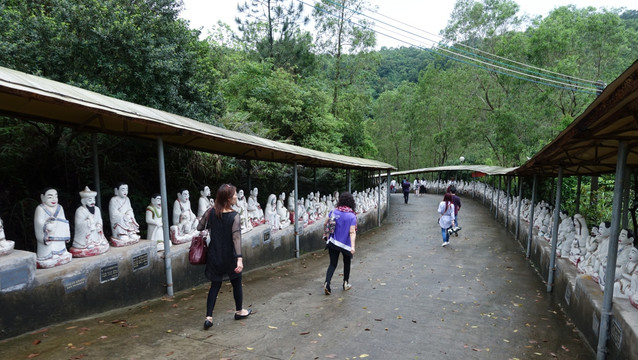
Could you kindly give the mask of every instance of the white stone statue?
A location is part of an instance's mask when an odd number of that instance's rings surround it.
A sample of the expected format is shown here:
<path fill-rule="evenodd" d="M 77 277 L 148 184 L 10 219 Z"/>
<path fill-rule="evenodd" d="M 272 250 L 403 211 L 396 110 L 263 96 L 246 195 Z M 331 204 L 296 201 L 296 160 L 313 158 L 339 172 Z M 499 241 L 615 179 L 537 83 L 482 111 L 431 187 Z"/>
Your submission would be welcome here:
<path fill-rule="evenodd" d="M 562 220 L 561 223 L 562 227 L 559 225 L 559 229 L 557 245 L 557 255 L 561 257 L 568 257 L 576 234 L 575 233 L 574 220 L 565 213 L 561 212 L 561 216 Z"/>
<path fill-rule="evenodd" d="M 196 227 L 198 222 L 197 217 L 191 208 L 190 197 L 189 190 L 182 188 L 177 194 L 177 198 L 174 203 L 173 209 L 172 216 L 173 225 L 178 225 L 185 221 L 190 222 L 192 227 Z M 183 220 L 182 217 L 187 217 Z"/>
<path fill-rule="evenodd" d="M 287 202 L 287 208 L 289 212 L 294 213 L 295 209 L 295 195 L 294 190 L 289 194 Z"/>
<path fill-rule="evenodd" d="M 79 192 L 81 199 L 81 206 L 76 209 L 75 216 L 75 230 L 73 244 L 69 251 L 75 258 L 93 256 L 105 253 L 109 250 L 109 244 L 103 232 L 103 222 L 100 209 L 95 205 L 97 192 L 90 190 L 87 185 L 85 189 Z"/>
<path fill-rule="evenodd" d="M 281 228 L 285 228 L 291 224 L 290 212 L 288 211 L 284 205 L 285 197 L 285 192 L 282 192 L 279 196 L 276 205 L 277 214 L 279 215 Z"/>
<path fill-rule="evenodd" d="M 197 229 L 197 222 L 193 222 L 192 219 L 193 214 L 192 211 L 184 211 L 180 216 L 179 221 L 176 225 L 172 225 L 169 230 L 172 244 L 177 245 L 186 243 L 190 243 L 194 236 L 201 234 Z"/>
<path fill-rule="evenodd" d="M 266 224 L 270 225 L 271 230 L 278 230 L 281 228 L 280 223 L 280 217 L 277 212 L 276 207 L 276 194 L 270 194 L 267 201 L 265 212 L 265 220 Z"/>
<path fill-rule="evenodd" d="M 305 226 L 309 224 L 309 219 L 308 214 L 305 209 L 304 203 L 304 199 L 300 198 L 297 205 L 299 214 L 297 217 L 297 221 L 298 220 L 300 225 Z"/>
<path fill-rule="evenodd" d="M 583 261 L 586 253 L 586 249 L 588 236 L 588 229 L 585 218 L 580 214 L 574 214 L 574 229 L 575 237 L 569 252 L 569 258 L 572 263 L 577 266 L 582 261 Z"/>
<path fill-rule="evenodd" d="M 616 260 L 616 265 L 615 276 L 614 281 L 618 280 L 621 272 L 621 268 L 629 261 L 629 257 L 631 250 L 634 246 L 634 236 L 633 231 L 626 229 L 622 229 L 619 234 L 618 240 L 618 246 Z M 600 287 L 604 290 L 604 287 L 606 283 L 605 274 L 606 270 L 607 260 L 606 258 L 602 265 L 599 269 L 599 275 L 598 273 Z"/>
<path fill-rule="evenodd" d="M 614 297 L 627 298 L 635 295 L 638 288 L 633 286 L 638 286 L 632 280 L 635 276 L 638 277 L 638 248 L 632 246 L 628 255 L 628 260 L 616 272 L 616 278 L 614 284 Z"/>
<path fill-rule="evenodd" d="M 237 200 L 236 204 L 230 205 L 234 210 L 239 213 L 240 219 L 241 233 L 245 233 L 249 231 L 253 228 L 252 224 L 248 217 L 247 205 L 247 201 L 243 190 L 238 190 L 237 195 Z"/>
<path fill-rule="evenodd" d="M 154 193 L 150 199 L 150 204 L 146 207 L 145 218 L 148 227 L 147 230 L 147 240 L 154 241 L 157 243 L 157 251 L 165 251 L 162 215 L 161 196 L 159 193 Z"/>
<path fill-rule="evenodd" d="M 606 266 L 608 251 L 609 244 L 610 230 L 611 224 L 608 222 L 602 222 L 599 226 L 599 230 L 598 241 L 599 245 L 595 257 L 593 267 L 591 274 L 593 279 L 600 284 L 600 270 Z M 604 285 L 604 278 L 603 280 L 603 287 Z"/>
<path fill-rule="evenodd" d="M 315 211 L 314 200 L 314 194 L 312 191 L 307 197 L 305 201 L 304 206 L 305 210 L 308 215 L 308 223 L 310 224 L 314 223 L 317 219 Z"/>
<path fill-rule="evenodd" d="M 0 219 L 0 256 L 6 255 L 12 252 L 14 248 L 15 244 L 15 242 L 13 241 L 7 240 L 5 234 L 2 219 Z"/>
<path fill-rule="evenodd" d="M 117 247 L 131 245 L 136 243 L 140 240 L 139 229 L 139 225 L 136 220 L 134 214 L 128 194 L 128 185 L 124 183 L 119 183 L 114 189 L 114 194 L 109 203 L 109 213 L 112 232 L 111 241 L 111 245 Z"/>
<path fill-rule="evenodd" d="M 34 218 L 34 227 L 37 244 L 37 253 L 36 262 L 38 268 L 50 268 L 65 264 L 71 261 L 72 255 L 66 250 L 66 242 L 70 241 L 70 228 L 69 223 L 65 216 L 62 206 L 58 204 L 58 194 L 56 189 L 48 188 L 41 193 L 41 204 L 36 207 Z"/>
<path fill-rule="evenodd" d="M 264 213 L 257 199 L 258 193 L 258 189 L 255 187 L 250 193 L 250 195 L 247 201 L 247 206 L 248 216 L 254 228 L 255 227 L 265 223 Z"/>
<path fill-rule="evenodd" d="M 578 264 L 578 268 L 579 272 L 583 273 L 590 274 L 593 269 L 593 264 L 596 257 L 598 246 L 598 242 L 599 230 L 598 226 L 593 226 L 591 230 L 590 235 L 587 239 L 584 257 Z"/>
<path fill-rule="evenodd" d="M 211 191 L 209 187 L 210 186 L 204 186 L 200 191 L 200 196 L 198 200 L 198 206 L 197 217 L 198 221 L 209 208 L 213 207 L 214 203 L 210 197 L 211 195 Z"/>

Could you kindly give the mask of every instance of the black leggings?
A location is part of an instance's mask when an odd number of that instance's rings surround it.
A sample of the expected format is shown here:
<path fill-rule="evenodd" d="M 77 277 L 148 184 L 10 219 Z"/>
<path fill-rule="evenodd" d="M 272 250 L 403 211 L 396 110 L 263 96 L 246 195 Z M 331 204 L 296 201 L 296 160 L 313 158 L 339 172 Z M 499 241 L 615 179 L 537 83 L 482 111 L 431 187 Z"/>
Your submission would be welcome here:
<path fill-rule="evenodd" d="M 344 271 L 344 281 L 349 281 L 351 262 L 353 255 L 350 251 L 338 247 L 329 242 L 328 247 L 330 262 L 326 275 L 326 283 L 329 285 L 338 264 L 339 253 L 343 255 Z"/>
<path fill-rule="evenodd" d="M 211 286 L 209 290 L 207 301 L 207 309 L 206 316 L 212 316 L 213 310 L 214 309 L 218 293 L 221 288 L 222 282 L 220 281 L 211 281 Z M 233 294 L 235 302 L 236 312 L 242 310 L 243 296 L 242 283 L 242 279 L 241 275 L 231 281 L 233 289 Z"/>

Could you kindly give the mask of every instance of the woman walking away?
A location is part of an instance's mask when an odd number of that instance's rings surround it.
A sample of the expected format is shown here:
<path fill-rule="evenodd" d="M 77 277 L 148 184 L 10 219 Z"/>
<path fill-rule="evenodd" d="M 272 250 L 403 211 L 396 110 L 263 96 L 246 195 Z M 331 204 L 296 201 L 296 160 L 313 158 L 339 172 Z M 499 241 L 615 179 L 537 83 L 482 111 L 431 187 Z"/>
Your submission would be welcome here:
<path fill-rule="evenodd" d="M 336 208 L 330 212 L 326 224 L 334 217 L 335 227 L 334 231 L 329 237 L 327 241 L 327 246 L 329 253 L 330 263 L 326 273 L 326 278 L 324 284 L 324 293 L 329 296 L 331 292 L 330 283 L 338 263 L 339 254 L 343 254 L 344 272 L 343 290 L 349 290 L 351 286 L 349 279 L 351 262 L 355 249 L 356 230 L 357 220 L 355 213 L 355 202 L 353 197 L 349 192 L 345 192 L 340 195 L 338 203 Z"/>
<path fill-rule="evenodd" d="M 443 201 L 439 203 L 438 212 L 441 216 L 439 219 L 439 223 L 441 230 L 443 241 L 442 246 L 444 247 L 449 244 L 449 234 L 447 230 L 454 226 L 454 207 L 452 194 L 448 192 L 444 196 Z"/>
<path fill-rule="evenodd" d="M 205 275 L 212 283 L 208 294 L 206 314 L 204 329 L 208 330 L 213 324 L 212 314 L 224 275 L 228 276 L 232 285 L 236 311 L 234 317 L 236 321 L 247 317 L 252 313 L 252 309 L 242 309 L 243 300 L 242 281 L 243 260 L 241 250 L 241 240 L 240 215 L 230 207 L 237 203 L 237 195 L 235 186 L 228 184 L 224 184 L 217 190 L 214 207 L 210 208 L 201 219 L 197 227 L 200 231 L 207 227 L 210 235 L 210 241 L 207 252 Z"/>

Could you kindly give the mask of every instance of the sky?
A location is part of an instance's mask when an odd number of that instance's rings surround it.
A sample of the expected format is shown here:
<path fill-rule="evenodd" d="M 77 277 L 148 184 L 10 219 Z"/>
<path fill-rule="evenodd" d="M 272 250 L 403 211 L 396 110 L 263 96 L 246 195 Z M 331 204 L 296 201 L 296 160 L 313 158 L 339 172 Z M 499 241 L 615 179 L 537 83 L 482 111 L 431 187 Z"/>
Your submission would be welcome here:
<path fill-rule="evenodd" d="M 375 23 L 379 26 L 377 36 L 378 47 L 420 46 L 429 47 L 440 39 L 437 35 L 446 25 L 455 4 L 455 0 L 368 0 L 374 5 L 378 5 L 378 14 L 374 16 Z M 243 3 L 247 0 L 183 0 L 184 10 L 180 17 L 189 20 L 191 28 L 201 29 L 204 36 L 209 28 L 220 20 L 230 25 L 236 31 L 235 20 L 237 13 L 237 3 Z M 609 1 L 597 0 L 515 0 L 520 6 L 520 15 L 525 14 L 531 16 L 540 15 L 544 17 L 556 7 L 573 4 L 580 8 L 591 6 L 598 8 L 605 7 L 610 8 Z M 613 7 L 625 7 L 631 9 L 638 9 L 637 0 L 613 0 Z M 397 26 L 418 35 L 412 35 L 405 33 L 397 33 Z M 315 0 L 302 0 L 307 4 L 313 4 Z"/>

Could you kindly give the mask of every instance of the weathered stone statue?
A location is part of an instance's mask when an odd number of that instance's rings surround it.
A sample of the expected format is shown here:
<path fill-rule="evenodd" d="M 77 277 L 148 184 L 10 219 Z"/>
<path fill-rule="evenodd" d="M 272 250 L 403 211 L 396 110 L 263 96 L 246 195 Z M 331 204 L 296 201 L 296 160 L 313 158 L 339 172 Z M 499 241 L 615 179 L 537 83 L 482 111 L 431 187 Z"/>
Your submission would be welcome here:
<path fill-rule="evenodd" d="M 586 221 L 581 214 L 574 214 L 574 221 L 575 237 L 570 250 L 569 255 L 569 259 L 574 265 L 578 266 L 581 261 L 583 261 L 587 250 L 587 241 L 589 236 Z"/>
<path fill-rule="evenodd" d="M 200 196 L 198 200 L 198 206 L 197 217 L 198 221 L 209 208 L 213 207 L 213 202 L 211 198 L 210 199 L 211 194 L 211 190 L 210 190 L 209 186 L 204 186 L 200 191 Z"/>
<path fill-rule="evenodd" d="M 633 286 L 638 286 L 632 280 L 634 276 L 638 276 L 638 249 L 633 245 L 630 250 L 627 262 L 616 271 L 616 276 L 614 284 L 614 297 L 627 298 L 634 296 L 638 288 Z"/>
<path fill-rule="evenodd" d="M 177 224 L 170 227 L 170 232 L 171 240 L 172 244 L 179 245 L 179 244 L 190 243 L 194 236 L 200 235 L 197 229 L 197 223 L 194 223 L 191 218 L 193 214 L 192 212 L 184 211 L 181 215 Z"/>
<path fill-rule="evenodd" d="M 264 213 L 257 199 L 258 193 L 258 189 L 255 187 L 250 193 L 250 195 L 247 201 L 247 206 L 248 216 L 254 228 L 255 227 L 265 223 Z"/>
<path fill-rule="evenodd" d="M 285 197 L 285 192 L 282 192 L 279 196 L 279 197 L 276 204 L 276 211 L 280 218 L 280 222 L 281 228 L 285 228 L 291 224 L 291 220 L 290 213 L 286 208 L 284 205 Z"/>
<path fill-rule="evenodd" d="M 34 218 L 34 227 L 37 244 L 37 253 L 36 262 L 38 268 L 50 268 L 65 264 L 71 261 L 72 255 L 66 250 L 66 243 L 70 241 L 70 228 L 69 223 L 65 216 L 62 206 L 58 204 L 58 191 L 52 188 L 46 188 L 41 194 L 41 204 L 36 207 Z"/>
<path fill-rule="evenodd" d="M 128 194 L 128 185 L 124 183 L 119 183 L 114 189 L 114 194 L 109 203 L 109 213 L 112 232 L 111 241 L 111 245 L 117 247 L 131 245 L 136 243 L 140 240 L 139 229 L 139 225 L 136 220 L 134 214 Z"/>
<path fill-rule="evenodd" d="M 235 211 L 239 213 L 240 219 L 241 233 L 245 233 L 249 231 L 253 228 L 251 221 L 249 220 L 247 208 L 247 201 L 243 190 L 238 190 L 237 195 L 237 203 L 231 206 Z"/>
<path fill-rule="evenodd" d="M 157 251 L 165 251 L 163 225 L 162 213 L 161 196 L 159 193 L 154 193 L 150 199 L 150 204 L 146 207 L 145 218 L 148 227 L 147 230 L 147 240 L 155 241 L 157 244 Z"/>
<path fill-rule="evenodd" d="M 73 257 L 88 257 L 98 255 L 107 252 L 110 247 L 103 231 L 103 222 L 100 209 L 95 205 L 97 192 L 90 190 L 87 185 L 85 189 L 79 192 L 81 199 L 81 206 L 76 209 L 75 216 L 75 231 L 73 245 L 69 250 Z"/>
<path fill-rule="evenodd" d="M 177 194 L 177 198 L 174 203 L 172 216 L 173 225 L 178 225 L 184 221 L 191 222 L 192 227 L 196 227 L 198 221 L 197 217 L 191 208 L 190 197 L 189 190 L 182 188 Z M 183 216 L 186 219 L 182 219 Z"/>
<path fill-rule="evenodd" d="M 7 240 L 5 234 L 2 219 L 0 219 L 0 256 L 6 255 L 12 252 L 14 248 L 15 244 L 15 242 L 13 241 Z"/>
<path fill-rule="evenodd" d="M 271 230 L 280 230 L 280 217 L 277 212 L 276 207 L 276 195 L 270 194 L 267 201 L 265 212 L 265 219 L 266 223 L 270 226 Z"/>

